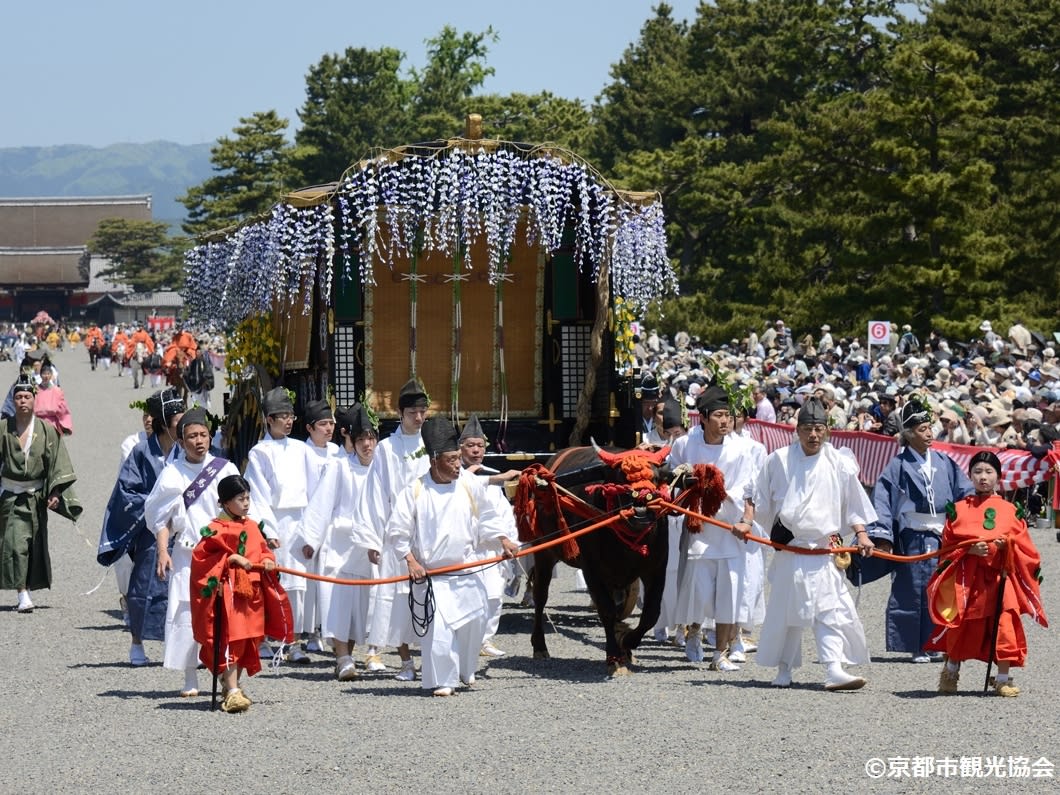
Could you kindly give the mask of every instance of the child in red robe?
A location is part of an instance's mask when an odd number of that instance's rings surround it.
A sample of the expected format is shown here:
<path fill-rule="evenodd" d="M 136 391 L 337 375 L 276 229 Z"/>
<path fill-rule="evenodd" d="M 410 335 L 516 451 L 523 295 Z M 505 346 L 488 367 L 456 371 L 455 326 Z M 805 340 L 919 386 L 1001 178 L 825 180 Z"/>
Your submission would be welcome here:
<path fill-rule="evenodd" d="M 244 671 L 251 677 L 261 670 L 258 647 L 266 635 L 293 640 L 293 624 L 287 599 L 274 573 L 275 558 L 257 524 L 247 517 L 250 505 L 250 486 L 242 476 L 232 475 L 222 479 L 217 486 L 219 500 L 225 512 L 200 531 L 203 536 L 194 550 L 192 564 L 192 622 L 194 637 L 201 644 L 200 659 L 207 668 L 222 678 L 224 698 L 221 709 L 227 712 L 244 712 L 252 703 L 240 689 L 239 678 Z M 218 634 L 216 610 L 218 588 L 223 606 Z M 215 633 L 220 653 L 215 656 Z"/>
<path fill-rule="evenodd" d="M 971 458 L 969 473 L 976 492 L 955 504 L 947 506 L 948 519 L 943 530 L 942 547 L 971 542 L 943 556 L 927 587 L 930 613 L 937 629 L 925 648 L 945 652 L 948 659 L 940 675 L 938 693 L 956 693 L 961 661 L 973 659 L 997 662 L 996 694 L 1012 698 L 1020 693 L 1010 676 L 1010 668 L 1025 665 L 1027 644 L 1020 616 L 1025 613 L 1045 628 L 1047 624 L 1040 597 L 1040 556 L 1030 536 L 1021 511 L 995 493 L 1002 472 L 998 456 L 984 450 Z"/>

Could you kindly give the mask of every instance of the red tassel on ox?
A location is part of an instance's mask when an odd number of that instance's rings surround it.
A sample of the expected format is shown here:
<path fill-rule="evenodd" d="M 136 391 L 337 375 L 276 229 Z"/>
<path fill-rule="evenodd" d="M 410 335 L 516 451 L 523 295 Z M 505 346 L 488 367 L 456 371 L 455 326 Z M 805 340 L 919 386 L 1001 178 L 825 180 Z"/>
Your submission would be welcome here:
<path fill-rule="evenodd" d="M 522 471 L 517 489 L 514 508 L 517 524 L 518 536 L 521 543 L 532 543 L 544 535 L 540 527 L 540 522 L 551 520 L 561 536 L 570 532 L 559 501 L 559 493 L 552 484 L 555 476 L 548 468 L 540 464 L 532 464 Z M 565 562 L 573 561 L 581 553 L 576 539 L 569 539 L 559 546 L 560 554 Z M 545 489 L 538 489 L 537 479 L 545 481 L 550 485 Z"/>
<path fill-rule="evenodd" d="M 707 464 L 696 464 L 693 468 L 693 473 L 696 483 L 690 487 L 692 492 L 691 506 L 699 505 L 699 513 L 708 517 L 713 517 L 720 509 L 726 497 L 726 493 L 723 473 L 716 466 Z M 703 521 L 697 517 L 686 516 L 686 527 L 690 533 L 699 533 L 702 529 Z"/>

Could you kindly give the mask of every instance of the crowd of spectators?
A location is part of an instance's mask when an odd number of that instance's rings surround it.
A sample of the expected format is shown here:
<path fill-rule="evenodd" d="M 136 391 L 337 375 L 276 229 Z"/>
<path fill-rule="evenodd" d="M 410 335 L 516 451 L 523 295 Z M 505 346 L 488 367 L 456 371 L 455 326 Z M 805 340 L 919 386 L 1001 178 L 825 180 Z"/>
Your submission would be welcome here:
<path fill-rule="evenodd" d="M 828 323 L 821 326 L 818 334 L 795 334 L 781 319 L 760 331 L 749 329 L 746 337 L 713 346 L 682 331 L 670 339 L 653 331 L 635 337 L 635 354 L 643 375 L 649 373 L 691 408 L 717 368 L 749 397 L 749 416 L 763 421 L 793 424 L 804 399 L 814 394 L 826 403 L 832 428 L 896 435 L 901 406 L 915 393 L 931 408 L 936 438 L 949 443 L 1023 449 L 1042 457 L 1060 437 L 1060 369 L 1055 344 L 1016 322 L 1002 337 L 987 319 L 981 322 L 978 337 L 966 342 L 950 341 L 933 331 L 921 342 L 908 323 L 900 329 L 892 323 L 888 344 L 867 348 L 860 338 L 834 336 Z"/>

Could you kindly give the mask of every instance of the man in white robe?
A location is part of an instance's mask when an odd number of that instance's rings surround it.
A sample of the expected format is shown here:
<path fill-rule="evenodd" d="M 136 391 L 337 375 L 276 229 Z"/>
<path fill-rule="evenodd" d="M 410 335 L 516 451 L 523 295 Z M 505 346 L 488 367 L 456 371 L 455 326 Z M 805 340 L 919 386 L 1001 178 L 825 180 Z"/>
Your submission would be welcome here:
<path fill-rule="evenodd" d="M 877 518 L 870 500 L 859 482 L 857 464 L 827 443 L 827 411 L 819 399 L 809 398 L 797 416 L 797 442 L 769 454 L 756 482 L 754 507 L 760 526 L 772 529 L 777 522 L 793 536 L 788 545 L 813 549 L 830 547 L 833 536 L 852 528 L 863 555 L 874 547 L 864 528 Z M 842 573 L 830 555 L 808 555 L 779 550 L 774 555 L 768 578 L 771 587 L 756 660 L 761 665 L 779 667 L 773 686 L 789 687 L 793 671 L 801 665 L 802 634 L 805 627 L 813 627 L 819 660 L 826 668 L 825 690 L 851 690 L 863 687 L 867 680 L 846 673 L 843 664 L 864 664 L 870 661 L 864 631 Z"/>
<path fill-rule="evenodd" d="M 365 408 L 359 403 L 337 415 L 336 426 L 343 441 L 335 465 L 326 468 L 303 516 L 303 535 L 314 550 L 320 574 L 337 579 L 378 579 L 378 567 L 369 561 L 366 548 L 356 546 L 353 532 L 354 518 L 360 511 L 371 461 L 376 447 L 376 428 Z M 322 635 L 334 648 L 336 679 L 350 682 L 358 676 L 352 653 L 353 646 L 366 643 L 371 589 L 367 586 L 346 586 L 322 581 L 318 583 Z"/>
<path fill-rule="evenodd" d="M 476 415 L 472 414 L 462 430 L 459 439 L 461 459 L 465 475 L 481 479 L 485 488 L 486 497 L 508 526 L 507 538 L 517 544 L 517 532 L 512 508 L 504 494 L 503 483 L 519 477 L 518 469 L 502 472 L 483 466 L 484 457 L 488 440 Z M 502 657 L 505 653 L 492 642 L 498 630 L 504 592 L 505 578 L 501 564 L 493 564 L 480 570 L 488 595 L 486 630 L 480 654 L 489 657 Z M 500 544 L 485 544 L 479 549 L 482 558 L 494 557 L 502 553 Z"/>
<path fill-rule="evenodd" d="M 327 470 L 339 463 L 340 449 L 332 439 L 335 429 L 335 418 L 330 404 L 325 400 L 310 401 L 305 405 L 303 419 L 307 435 L 305 443 L 318 458 L 318 466 L 310 471 L 307 481 L 307 491 L 310 496 L 314 495 Z M 305 647 L 305 651 L 319 653 L 325 650 L 318 630 L 321 624 L 322 611 L 320 581 L 307 578 L 306 587 L 304 623 L 308 637 Z M 314 554 L 308 568 L 315 574 L 321 574 L 319 554 Z"/>
<path fill-rule="evenodd" d="M 192 634 L 190 597 L 192 553 L 200 538 L 200 531 L 219 513 L 216 484 L 227 475 L 239 475 L 238 470 L 230 461 L 209 454 L 210 438 L 208 422 L 204 409 L 194 408 L 184 414 L 178 425 L 179 443 L 183 450 L 161 472 L 144 505 L 146 525 L 156 539 L 158 576 L 162 578 L 169 577 L 163 667 L 184 672 L 185 680 L 180 696 L 187 697 L 198 695 L 197 669 L 199 664 L 199 646 Z"/>
<path fill-rule="evenodd" d="M 680 565 L 682 552 L 680 543 L 684 522 L 682 515 L 668 517 L 668 554 L 663 597 L 660 606 L 660 616 L 653 633 L 655 640 L 661 643 L 667 642 L 670 636 L 670 627 L 674 628 L 674 644 L 684 647 L 685 642 L 684 629 L 677 617 L 677 603 Z M 671 467 L 676 466 L 674 462 L 682 457 L 687 441 L 686 420 L 680 403 L 671 396 L 667 396 L 664 402 L 663 417 L 663 431 L 664 443 L 671 446 L 671 454 L 669 460 Z"/>
<path fill-rule="evenodd" d="M 387 527 L 387 541 L 416 583 L 414 594 L 424 603 L 426 570 L 480 560 L 482 546 L 499 543 L 506 558 L 514 557 L 519 548 L 508 538 L 509 524 L 488 497 L 480 479 L 462 475 L 461 458 L 456 430 L 448 420 L 436 416 L 424 424 L 423 437 L 430 463 L 429 473 L 408 486 L 398 497 Z M 425 619 L 429 620 L 423 643 L 422 687 L 436 696 L 452 696 L 460 685 L 472 686 L 487 623 L 487 594 L 480 571 L 466 570 L 431 578 L 435 611 Z"/>
<path fill-rule="evenodd" d="M 368 549 L 371 562 L 378 565 L 380 576 L 386 578 L 405 574 L 405 564 L 385 543 L 386 526 L 398 495 L 413 481 L 427 473 L 429 465 L 420 431 L 427 414 L 429 401 L 426 392 L 417 379 L 411 378 L 400 390 L 398 400 L 400 422 L 396 431 L 378 444 L 369 472 L 367 486 L 361 512 L 355 521 L 355 543 Z M 376 586 L 373 590 L 371 608 L 372 618 L 369 632 L 367 666 L 369 671 L 386 670 L 379 655 L 379 648 L 396 646 L 403 665 L 395 678 L 401 681 L 414 681 L 416 673 L 408 644 L 417 642 L 407 606 L 408 586 L 403 583 Z"/>
<path fill-rule="evenodd" d="M 749 440 L 732 433 L 733 424 L 729 395 L 724 389 L 712 385 L 700 395 L 696 405 L 701 417 L 701 432 L 690 434 L 687 443 L 676 457 L 671 451 L 671 464 L 710 464 L 716 466 L 724 476 L 726 496 L 715 518 L 742 529 L 728 531 L 705 522 L 701 532 L 687 535 L 686 555 L 678 589 L 677 614 L 679 622 L 689 626 L 685 649 L 687 658 L 693 662 L 701 662 L 704 657 L 700 630 L 705 617 L 715 622 L 715 651 L 709 669 L 720 671 L 735 671 L 740 667 L 729 659 L 730 646 L 737 640 L 747 551 L 743 536 L 751 529 L 750 516 L 753 512 L 750 501 L 757 472 L 755 455 Z"/>
<path fill-rule="evenodd" d="M 740 630 L 730 652 L 730 660 L 738 663 L 746 660 L 746 655 L 757 650 L 757 645 L 752 638 L 756 626 L 760 626 L 764 620 L 765 604 L 765 546 L 756 542 L 745 544 L 744 575 L 741 603 L 738 618 Z M 745 412 L 736 416 L 733 432 L 750 443 L 756 473 L 762 470 L 767 454 L 765 445 L 751 438 L 746 426 L 747 414 Z M 769 536 L 757 522 L 752 522 L 752 532 L 756 535 L 763 537 Z"/>
<path fill-rule="evenodd" d="M 302 514 L 308 504 L 310 479 L 316 477 L 320 463 L 319 458 L 302 442 L 289 437 L 294 421 L 294 408 L 285 389 L 278 387 L 266 393 L 263 405 L 267 423 L 267 435 L 250 450 L 244 476 L 250 485 L 257 514 L 266 525 L 266 535 L 279 541 L 276 551 L 277 565 L 297 571 L 308 571 L 312 556 L 312 550 L 300 533 Z M 281 572 L 280 581 L 290 601 L 296 633 L 305 633 L 306 615 L 306 578 Z M 296 642 L 289 651 L 289 661 L 308 664 L 309 659 Z M 262 658 L 272 657 L 267 644 L 263 644 Z"/>

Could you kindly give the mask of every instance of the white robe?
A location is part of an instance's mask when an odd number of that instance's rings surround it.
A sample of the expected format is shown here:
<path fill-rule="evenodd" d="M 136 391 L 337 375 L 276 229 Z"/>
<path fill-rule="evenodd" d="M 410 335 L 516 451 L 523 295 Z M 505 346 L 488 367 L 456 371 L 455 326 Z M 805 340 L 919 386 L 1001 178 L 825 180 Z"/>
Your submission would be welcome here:
<path fill-rule="evenodd" d="M 322 448 L 315 445 L 310 438 L 304 444 L 318 457 L 318 467 L 310 469 L 307 475 L 307 492 L 311 500 L 329 467 L 337 466 L 341 452 L 337 444 L 329 441 Z M 320 582 L 312 579 L 306 579 L 302 628 L 304 632 L 313 633 L 320 624 L 322 612 Z M 307 543 L 314 548 L 314 558 L 307 562 L 307 570 L 315 574 L 322 574 L 319 546 L 310 542 L 303 532 L 302 537 L 307 539 Z"/>
<path fill-rule="evenodd" d="M 496 562 L 480 569 L 488 597 L 486 641 L 494 637 L 499 626 L 499 619 L 504 596 L 505 574 L 508 567 Z M 489 484 L 487 476 L 471 473 L 464 469 L 462 476 L 477 479 L 484 488 L 486 499 L 490 500 L 498 514 L 504 521 L 507 528 L 507 537 L 514 543 L 518 544 L 518 535 L 512 508 L 505 495 L 503 485 Z M 496 557 L 504 551 L 499 541 L 484 543 L 479 549 L 479 557 L 483 559 Z"/>
<path fill-rule="evenodd" d="M 386 541 L 399 561 L 412 551 L 418 562 L 428 570 L 482 559 L 482 547 L 500 543 L 501 538 L 508 536 L 510 524 L 477 478 L 465 475 L 450 483 L 439 484 L 428 474 L 409 486 L 399 495 L 387 526 Z M 485 632 L 488 595 L 479 570 L 467 569 L 452 575 L 432 577 L 436 613 L 424 639 L 422 679 L 424 688 L 454 687 L 474 674 Z M 415 586 L 416 593 L 422 601 L 425 586 Z"/>
<path fill-rule="evenodd" d="M 275 552 L 278 565 L 298 571 L 307 571 L 309 566 L 301 550 L 306 542 L 299 532 L 302 513 L 308 504 L 310 479 L 317 478 L 321 460 L 301 441 L 289 438 L 276 440 L 266 437 L 257 443 L 249 452 L 248 463 L 244 476 L 251 487 L 251 496 L 260 512 L 260 517 L 266 524 L 266 533 L 280 540 L 280 546 Z M 281 573 L 281 585 L 288 591 L 306 591 L 306 578 Z M 301 616 L 295 616 L 296 624 L 301 625 Z"/>
<path fill-rule="evenodd" d="M 144 508 L 147 527 L 156 537 L 161 530 L 168 528 L 172 545 L 172 570 L 169 577 L 168 602 L 165 630 L 164 667 L 177 670 L 195 669 L 198 665 L 199 644 L 194 640 L 191 624 L 191 583 L 190 570 L 193 551 L 200 538 L 200 530 L 219 514 L 217 484 L 226 476 L 240 474 L 232 462 L 226 462 L 220 471 L 189 506 L 184 505 L 183 494 L 214 457 L 208 453 L 201 463 L 192 464 L 182 454 L 163 468 L 152 490 L 146 499 Z"/>
<path fill-rule="evenodd" d="M 741 603 L 738 621 L 744 628 L 750 630 L 756 625 L 760 625 L 764 619 L 765 605 L 765 563 L 767 546 L 751 541 L 745 547 L 743 599 Z M 766 446 L 744 434 L 740 435 L 750 441 L 757 481 L 757 473 L 763 468 L 767 453 Z M 761 526 L 756 518 L 752 525 L 752 532 L 759 537 L 768 537 L 768 532 Z"/>
<path fill-rule="evenodd" d="M 360 464 L 356 456 L 340 450 L 334 465 L 326 468 L 304 513 L 302 534 L 315 549 L 320 574 L 338 579 L 377 579 L 379 569 L 368 560 L 366 548 L 355 543 L 353 529 L 355 516 L 360 513 L 370 467 Z M 325 638 L 364 644 L 367 637 L 369 608 L 372 590 L 369 586 L 347 586 L 319 581 L 318 588 L 321 629 Z"/>
<path fill-rule="evenodd" d="M 395 432 L 378 444 L 369 470 L 364 499 L 360 504 L 353 528 L 355 543 L 363 548 L 380 552 L 379 576 L 385 578 L 407 574 L 407 567 L 386 542 L 386 527 L 398 496 L 410 483 L 426 474 L 429 469 L 429 462 L 419 432 L 412 435 L 402 434 L 400 426 Z M 407 606 L 408 585 L 404 583 L 375 586 L 372 593 L 371 620 L 368 642 L 373 647 L 393 647 L 416 642 Z M 400 608 L 394 611 L 395 600 Z"/>
<path fill-rule="evenodd" d="M 859 482 L 856 462 L 826 443 L 816 456 L 806 456 L 798 441 L 768 456 L 758 478 L 755 499 L 756 515 L 762 528 L 771 528 L 778 517 L 794 536 L 789 545 L 814 549 L 831 546 L 830 535 L 849 531 L 854 524 L 869 525 L 876 517 L 871 501 Z M 771 587 L 756 660 L 763 666 L 774 666 L 783 662 L 794 668 L 801 663 L 801 652 L 790 647 L 788 629 L 822 625 L 841 639 L 841 659 L 821 662 L 868 663 L 869 655 L 863 628 L 841 572 L 834 564 L 831 555 L 808 555 L 779 551 L 773 557 L 768 576 Z"/>
<path fill-rule="evenodd" d="M 675 611 L 676 623 L 701 624 L 708 617 L 726 621 L 731 617 L 737 622 L 741 620 L 741 607 L 744 602 L 746 559 L 752 552 L 750 543 L 744 543 L 727 530 L 705 523 L 701 531 L 685 538 L 686 559 L 680 573 Z M 700 430 L 687 436 L 687 442 L 675 453 L 671 451 L 670 461 L 672 466 L 683 464 L 712 464 L 723 473 L 726 496 L 714 519 L 733 524 L 743 517 L 745 500 L 752 497 L 760 460 L 751 440 L 733 433 L 727 434 L 719 445 L 708 444 Z M 722 588 L 715 580 L 717 575 L 727 573 L 736 580 L 735 587 Z M 706 570 L 711 561 L 725 559 L 725 564 L 713 575 Z M 714 604 L 720 594 L 730 594 L 729 605 Z"/>

